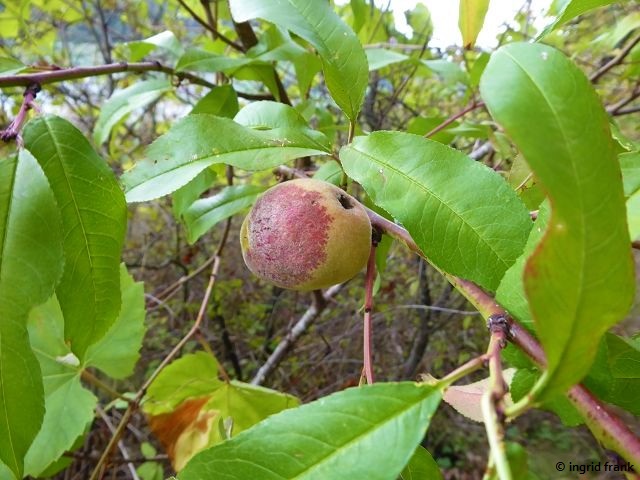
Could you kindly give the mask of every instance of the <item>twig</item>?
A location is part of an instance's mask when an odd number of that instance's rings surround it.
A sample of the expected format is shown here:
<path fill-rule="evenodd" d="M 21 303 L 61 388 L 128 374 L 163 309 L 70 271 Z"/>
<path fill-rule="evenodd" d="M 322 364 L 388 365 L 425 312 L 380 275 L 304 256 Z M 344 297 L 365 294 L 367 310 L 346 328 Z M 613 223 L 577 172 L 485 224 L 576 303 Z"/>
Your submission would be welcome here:
<path fill-rule="evenodd" d="M 122 436 L 132 415 L 138 408 L 146 392 L 149 387 L 161 372 L 179 352 L 188 341 L 198 330 L 204 318 L 213 287 L 219 271 L 221 260 L 221 255 L 227 240 L 230 228 L 230 222 L 226 222 L 224 233 L 216 252 L 208 284 L 200 306 L 197 317 L 191 329 L 187 333 L 176 345 L 163 360 L 141 387 L 123 415 L 108 444 L 102 454 L 91 475 L 90 480 L 97 480 L 102 478 L 108 462 L 113 450 Z"/>
<path fill-rule="evenodd" d="M 81 378 L 93 385 L 109 394 L 109 395 L 115 399 L 119 399 L 129 403 L 131 402 L 131 399 L 126 397 L 118 392 L 103 382 L 86 369 L 81 371 Z"/>
<path fill-rule="evenodd" d="M 521 182 L 514 190 L 517 192 L 518 192 L 525 187 L 528 181 L 533 178 L 533 172 L 529 172 L 526 176 Z"/>
<path fill-rule="evenodd" d="M 200 0 L 201 5 L 205 11 L 205 16 L 206 14 L 208 24 L 213 28 L 212 35 L 213 40 L 215 40 L 219 34 L 218 29 L 218 14 L 217 10 L 218 8 L 218 4 L 217 0 L 214 1 L 216 11 L 214 13 L 211 8 L 211 4 L 210 0 Z"/>
<path fill-rule="evenodd" d="M 638 107 L 632 107 L 625 110 L 621 110 L 626 106 L 640 96 L 640 85 L 636 85 L 636 86 L 628 97 L 622 99 L 614 104 L 607 107 L 606 110 L 610 115 L 618 116 L 624 114 L 633 113 L 636 111 L 640 110 L 640 106 Z"/>
<path fill-rule="evenodd" d="M 401 309 L 411 309 L 433 311 L 462 315 L 468 316 L 479 315 L 480 313 L 476 311 L 454 309 L 454 308 L 441 307 L 436 305 L 430 305 L 409 304 L 405 305 L 401 305 L 390 308 L 382 312 L 379 312 L 374 315 L 375 317 L 382 316 L 388 312 Z"/>
<path fill-rule="evenodd" d="M 225 36 L 221 33 L 211 24 L 202 19 L 184 0 L 177 0 L 188 12 L 194 20 L 198 23 L 204 28 L 213 34 L 214 39 L 218 38 L 231 47 L 239 51 L 244 52 L 245 50 L 242 45 L 237 44 Z"/>
<path fill-rule="evenodd" d="M 620 109 L 616 110 L 610 113 L 615 116 L 620 116 L 635 113 L 640 112 L 640 105 L 632 107 L 631 107 L 624 109 Z"/>
<path fill-rule="evenodd" d="M 640 32 L 632 38 L 618 54 L 592 74 L 589 78 L 592 83 L 597 83 L 599 79 L 614 67 L 620 64 L 623 60 L 635 46 L 637 44 L 640 42 Z"/>
<path fill-rule="evenodd" d="M 452 371 L 440 380 L 441 383 L 448 386 L 454 383 L 460 379 L 484 367 L 487 360 L 487 355 L 483 354 L 472 359 L 468 361 L 464 364 L 457 368 Z"/>
<path fill-rule="evenodd" d="M 363 356 L 364 376 L 368 384 L 373 384 L 374 380 L 372 356 L 372 320 L 373 298 L 373 290 L 376 274 L 376 266 L 375 261 L 377 244 L 379 243 L 379 233 L 374 230 L 374 237 L 367 265 L 365 284 L 365 295 L 363 325 Z"/>
<path fill-rule="evenodd" d="M 497 315 L 489 317 L 488 324 L 491 334 L 490 341 L 486 356 L 489 364 L 489 384 L 481 399 L 481 406 L 490 449 L 490 454 L 500 480 L 510 480 L 512 476 L 507 458 L 504 440 L 504 397 L 507 390 L 502 370 L 501 351 L 506 344 L 508 333 L 508 324 L 506 316 Z"/>
<path fill-rule="evenodd" d="M 45 85 L 64 81 L 126 72 L 139 73 L 155 71 L 176 77 L 179 81 L 186 80 L 194 84 L 214 89 L 216 85 L 191 73 L 178 71 L 157 61 L 129 63 L 123 62 L 85 67 L 73 67 L 34 73 L 0 76 L 0 88 L 21 86 L 28 87 L 34 84 Z M 251 94 L 243 92 L 237 92 L 238 96 L 248 99 L 258 100 L 273 99 L 272 95 Z"/>
<path fill-rule="evenodd" d="M 276 347 L 273 352 L 259 369 L 253 378 L 250 383 L 254 385 L 261 385 L 265 380 L 281 362 L 289 350 L 308 329 L 311 325 L 324 311 L 329 300 L 335 296 L 342 288 L 342 284 L 328 288 L 324 293 L 317 291 L 314 292 L 314 301 L 296 323 L 289 331 Z"/>
<path fill-rule="evenodd" d="M 348 133 L 347 142 L 348 144 L 352 142 L 354 137 L 355 131 L 356 121 L 354 120 L 350 120 L 348 129 Z"/>
<path fill-rule="evenodd" d="M 385 109 L 381 113 L 381 117 L 383 118 L 387 116 L 400 97 L 401 94 L 415 75 L 419 67 L 419 63 L 417 61 L 410 72 L 393 92 Z M 425 35 L 425 39 L 420 50 L 419 51 L 417 59 L 421 59 L 427 49 L 429 39 L 429 35 Z M 372 39 L 373 34 L 379 25 L 382 18 L 382 16 L 380 16 L 377 24 L 371 34 Z M 390 10 L 391 1 L 389 1 L 386 10 Z M 421 34 L 424 34 L 426 30 L 422 29 Z"/>
<path fill-rule="evenodd" d="M 177 281 L 163 289 L 162 291 L 154 295 L 156 301 L 160 300 L 165 300 L 167 299 L 184 284 L 191 280 L 200 274 L 208 268 L 215 260 L 217 255 L 215 253 L 210 257 L 201 265 L 195 270 L 191 273 L 185 276 L 180 277 Z"/>
<path fill-rule="evenodd" d="M 8 142 L 18 138 L 21 128 L 26 120 L 28 111 L 35 107 L 34 101 L 40 89 L 40 85 L 36 82 L 31 82 L 27 87 L 24 93 L 22 103 L 18 113 L 14 119 L 5 130 L 0 130 L 0 141 Z"/>
<path fill-rule="evenodd" d="M 122 442 L 118 440 L 117 444 L 119 449 L 126 464 L 132 479 L 135 480 L 140 480 L 135 468 L 131 461 L 128 451 Z M 100 406 L 96 406 L 96 411 L 107 426 L 112 435 L 116 432 L 115 428 L 109 418 Z"/>
<path fill-rule="evenodd" d="M 474 160 L 479 160 L 489 153 L 493 152 L 493 147 L 489 141 L 487 141 L 472 151 L 468 156 Z"/>
<path fill-rule="evenodd" d="M 478 108 L 484 107 L 485 103 L 481 101 L 477 102 L 474 100 L 472 103 L 459 112 L 451 116 L 444 121 L 440 124 L 424 135 L 425 138 L 429 138 L 444 129 L 451 124 L 468 113 Z"/>

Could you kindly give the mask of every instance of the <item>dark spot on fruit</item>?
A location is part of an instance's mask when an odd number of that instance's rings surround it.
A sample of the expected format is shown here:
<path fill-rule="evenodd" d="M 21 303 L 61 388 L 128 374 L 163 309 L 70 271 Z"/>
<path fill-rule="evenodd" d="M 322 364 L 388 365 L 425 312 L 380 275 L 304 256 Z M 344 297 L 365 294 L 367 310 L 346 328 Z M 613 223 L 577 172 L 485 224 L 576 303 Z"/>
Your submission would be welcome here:
<path fill-rule="evenodd" d="M 350 209 L 354 208 L 354 205 L 351 198 L 348 196 L 344 194 L 340 194 L 338 198 L 338 200 L 344 209 Z"/>

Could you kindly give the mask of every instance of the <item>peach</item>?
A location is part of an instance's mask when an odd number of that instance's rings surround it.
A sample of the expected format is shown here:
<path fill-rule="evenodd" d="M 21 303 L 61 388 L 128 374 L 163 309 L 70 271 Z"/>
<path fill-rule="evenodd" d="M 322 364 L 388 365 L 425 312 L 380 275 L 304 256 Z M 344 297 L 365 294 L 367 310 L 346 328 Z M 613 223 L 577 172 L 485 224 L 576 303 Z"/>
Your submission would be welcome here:
<path fill-rule="evenodd" d="M 276 185 L 265 192 L 257 201 L 243 222 L 240 235 L 243 257 L 248 268 L 257 276 L 282 288 L 305 291 L 320 289 L 346 281 L 355 276 L 366 265 L 371 246 L 371 223 L 363 206 L 355 199 L 334 185 L 316 179 L 298 179 Z"/>

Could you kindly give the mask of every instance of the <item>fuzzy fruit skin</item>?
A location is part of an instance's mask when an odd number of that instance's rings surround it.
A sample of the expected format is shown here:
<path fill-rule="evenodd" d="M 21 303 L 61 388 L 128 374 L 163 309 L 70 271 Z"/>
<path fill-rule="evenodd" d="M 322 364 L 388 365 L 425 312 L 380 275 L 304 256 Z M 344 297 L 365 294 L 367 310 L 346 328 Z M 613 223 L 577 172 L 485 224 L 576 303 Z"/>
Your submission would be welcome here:
<path fill-rule="evenodd" d="M 265 192 L 257 201 L 243 222 L 240 235 L 243 257 L 248 268 L 257 276 L 282 288 L 304 291 L 326 288 L 354 277 L 366 265 L 371 247 L 371 224 L 365 209 L 352 197 L 330 183 L 313 179 L 297 179 L 278 184 Z"/>

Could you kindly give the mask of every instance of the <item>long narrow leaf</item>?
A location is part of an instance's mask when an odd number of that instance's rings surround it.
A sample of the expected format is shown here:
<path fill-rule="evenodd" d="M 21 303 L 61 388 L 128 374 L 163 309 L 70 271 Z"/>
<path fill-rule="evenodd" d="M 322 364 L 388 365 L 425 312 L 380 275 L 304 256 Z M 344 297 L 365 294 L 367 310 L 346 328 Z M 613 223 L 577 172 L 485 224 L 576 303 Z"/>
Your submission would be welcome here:
<path fill-rule="evenodd" d="M 581 379 L 588 371 L 596 353 L 600 337 L 626 314 L 634 297 L 634 278 L 620 167 L 616 157 L 616 149 L 609 130 L 609 121 L 597 95 L 585 75 L 559 51 L 545 45 L 517 43 L 505 46 L 494 53 L 481 79 L 481 93 L 492 116 L 499 122 L 521 151 L 550 198 L 552 212 L 544 236 L 525 266 L 524 287 L 536 328 L 548 358 L 548 368 L 541 397 L 564 390 Z"/>

